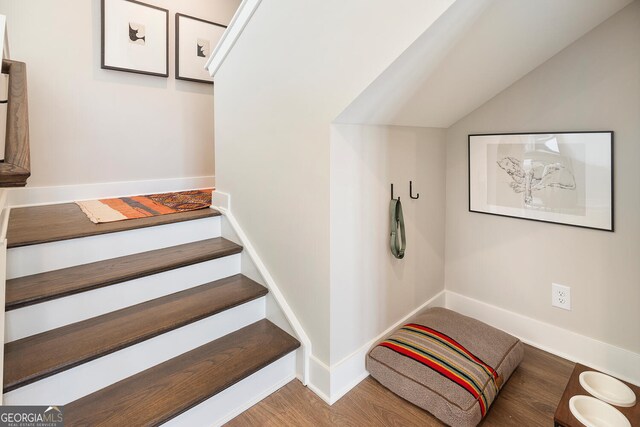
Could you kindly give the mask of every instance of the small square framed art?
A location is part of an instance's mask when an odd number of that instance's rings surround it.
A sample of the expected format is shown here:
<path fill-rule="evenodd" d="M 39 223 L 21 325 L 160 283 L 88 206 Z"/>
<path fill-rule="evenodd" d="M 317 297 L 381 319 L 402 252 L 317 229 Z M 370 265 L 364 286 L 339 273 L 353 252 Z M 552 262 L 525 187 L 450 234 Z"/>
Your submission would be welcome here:
<path fill-rule="evenodd" d="M 175 39 L 175 46 L 176 79 L 213 84 L 213 79 L 205 68 L 206 63 L 222 36 L 227 27 L 221 24 L 182 14 L 176 14 L 175 29 L 176 34 Z"/>
<path fill-rule="evenodd" d="M 101 5 L 102 12 L 101 53 L 101 68 L 164 77 L 168 77 L 168 10 L 133 0 L 102 0 Z"/>

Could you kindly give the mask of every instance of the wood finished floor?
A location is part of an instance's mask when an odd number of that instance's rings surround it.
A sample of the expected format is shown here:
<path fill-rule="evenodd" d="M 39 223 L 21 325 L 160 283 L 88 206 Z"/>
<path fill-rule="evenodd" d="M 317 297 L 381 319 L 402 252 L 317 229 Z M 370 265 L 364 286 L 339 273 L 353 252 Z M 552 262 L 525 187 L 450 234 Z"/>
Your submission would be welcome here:
<path fill-rule="evenodd" d="M 370 377 L 369 377 L 330 407 L 296 379 L 228 423 L 228 427 L 263 426 L 440 426 L 444 425 L 426 412 L 396 396 Z M 504 387 L 480 426 L 515 426 L 532 427 L 553 425 L 553 415 L 573 369 L 574 363 L 526 345 L 524 360 Z"/>

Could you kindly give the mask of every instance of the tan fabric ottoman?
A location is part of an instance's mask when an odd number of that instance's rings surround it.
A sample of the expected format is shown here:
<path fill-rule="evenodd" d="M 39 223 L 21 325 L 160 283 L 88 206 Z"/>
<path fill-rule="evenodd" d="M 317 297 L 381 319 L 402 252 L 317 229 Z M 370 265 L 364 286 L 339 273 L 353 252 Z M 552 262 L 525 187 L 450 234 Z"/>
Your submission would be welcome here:
<path fill-rule="evenodd" d="M 398 329 L 383 341 L 374 346 L 367 356 L 366 365 L 372 377 L 396 394 L 431 413 L 446 424 L 457 427 L 476 426 L 486 414 L 502 386 L 506 382 L 523 358 L 524 348 L 519 339 L 479 321 L 443 308 L 432 308 L 414 317 L 411 322 Z"/>

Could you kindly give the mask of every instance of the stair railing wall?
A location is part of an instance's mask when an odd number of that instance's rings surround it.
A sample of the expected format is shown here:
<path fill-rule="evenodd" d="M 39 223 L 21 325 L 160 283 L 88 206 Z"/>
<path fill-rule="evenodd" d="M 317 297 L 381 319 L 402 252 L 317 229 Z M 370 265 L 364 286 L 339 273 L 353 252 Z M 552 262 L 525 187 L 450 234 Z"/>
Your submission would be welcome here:
<path fill-rule="evenodd" d="M 213 195 L 214 199 L 213 206 L 223 214 L 239 239 L 241 244 L 265 282 L 266 286 L 270 291 L 301 344 L 301 372 L 299 372 L 301 382 L 306 386 L 310 381 L 310 360 L 312 353 L 312 343 L 301 324 L 252 244 L 231 211 L 230 206 L 230 195 L 216 191 Z M 242 0 L 240 5 L 218 44 L 212 53 L 205 66 L 213 77 L 238 39 L 260 5 L 262 0 Z"/>
<path fill-rule="evenodd" d="M 262 0 L 242 0 L 240 5 L 207 62 L 205 66 L 212 77 L 213 77 L 226 58 L 228 54 L 233 47 L 260 4 Z"/>

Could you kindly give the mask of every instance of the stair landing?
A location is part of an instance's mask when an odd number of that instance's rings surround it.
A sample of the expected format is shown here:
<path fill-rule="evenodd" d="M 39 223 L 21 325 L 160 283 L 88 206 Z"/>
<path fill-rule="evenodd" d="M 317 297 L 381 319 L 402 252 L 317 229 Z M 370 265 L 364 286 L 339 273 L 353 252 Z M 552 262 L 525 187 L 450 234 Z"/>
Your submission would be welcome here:
<path fill-rule="evenodd" d="M 59 204 L 11 209 L 7 234 L 8 248 L 24 246 L 90 236 L 180 222 L 218 216 L 219 212 L 213 209 L 204 209 L 137 219 L 132 219 L 108 223 L 93 224 L 75 203 Z"/>

